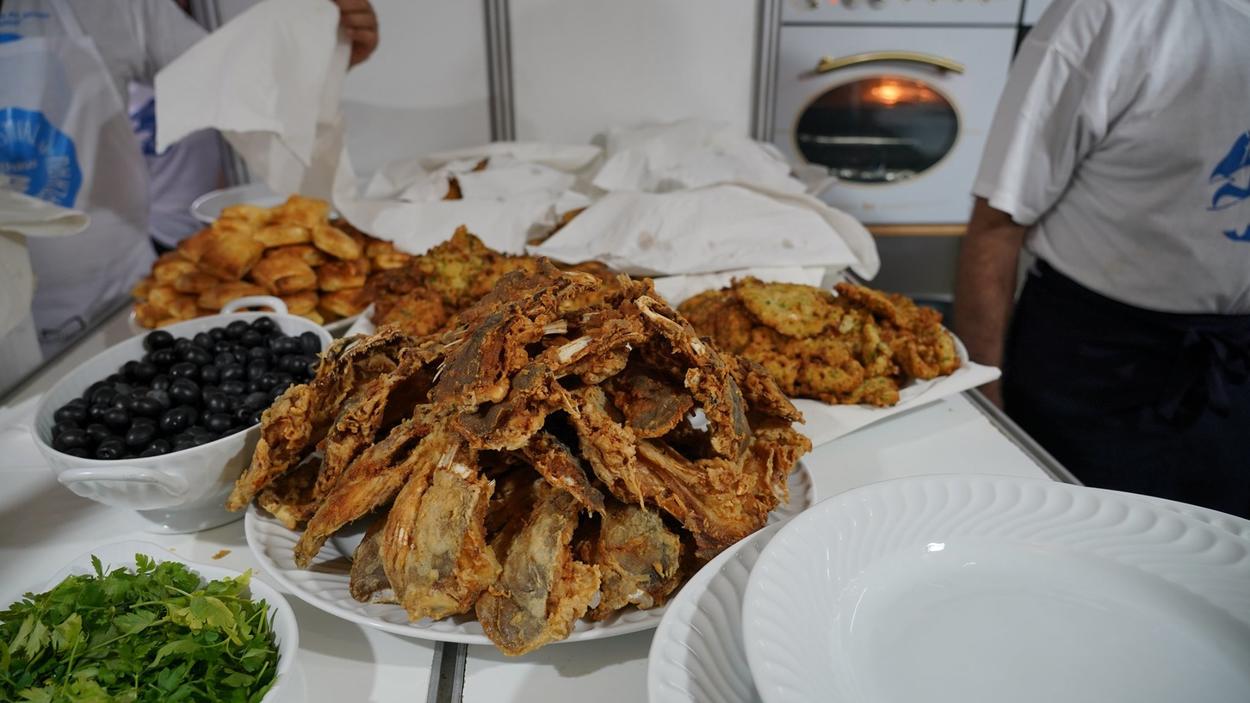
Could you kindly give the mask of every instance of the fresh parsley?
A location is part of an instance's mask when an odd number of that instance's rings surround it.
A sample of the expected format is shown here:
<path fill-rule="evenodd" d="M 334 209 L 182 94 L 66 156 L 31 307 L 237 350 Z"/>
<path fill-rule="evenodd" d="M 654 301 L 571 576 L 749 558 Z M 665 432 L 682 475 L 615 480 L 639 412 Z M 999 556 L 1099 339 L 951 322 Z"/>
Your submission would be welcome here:
<path fill-rule="evenodd" d="M 29 594 L 0 614 L 0 701 L 107 703 L 201 701 L 251 703 L 259 701 L 274 684 L 278 655 L 267 603 L 246 596 L 251 573 L 201 584 L 200 577 L 178 562 L 156 563 L 150 556 L 136 554 L 136 569 L 118 568 L 106 573 L 99 559 L 93 556 L 94 575 L 71 575 L 47 593 Z"/>

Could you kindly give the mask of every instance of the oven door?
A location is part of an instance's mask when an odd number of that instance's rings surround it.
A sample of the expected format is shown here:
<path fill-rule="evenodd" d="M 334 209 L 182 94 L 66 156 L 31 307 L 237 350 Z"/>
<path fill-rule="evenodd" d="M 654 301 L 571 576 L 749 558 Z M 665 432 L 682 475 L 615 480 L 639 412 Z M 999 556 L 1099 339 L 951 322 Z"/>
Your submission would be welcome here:
<path fill-rule="evenodd" d="M 825 167 L 838 181 L 821 197 L 869 224 L 965 223 L 970 211 L 970 193 L 986 135 L 1007 74 L 1014 46 L 1015 28 L 1002 28 L 785 26 L 781 31 L 774 141 L 791 159 Z"/>

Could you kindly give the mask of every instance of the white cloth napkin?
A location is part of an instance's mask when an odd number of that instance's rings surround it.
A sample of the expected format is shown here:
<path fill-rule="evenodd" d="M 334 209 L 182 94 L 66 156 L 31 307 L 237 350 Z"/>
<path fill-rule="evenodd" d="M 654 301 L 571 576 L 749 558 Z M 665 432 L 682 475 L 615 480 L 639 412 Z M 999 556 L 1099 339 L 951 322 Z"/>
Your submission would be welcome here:
<path fill-rule="evenodd" d="M 0 187 L 0 338 L 4 336 L 29 317 L 35 282 L 25 242 L 25 237 L 49 237 L 73 235 L 84 231 L 89 223 L 89 217 L 82 212 L 61 207 L 33 197 Z"/>
<path fill-rule="evenodd" d="M 779 193 L 744 184 L 722 184 L 660 194 L 626 191 L 607 193 L 543 244 L 530 247 L 530 252 L 566 262 L 596 259 L 627 273 L 652 276 L 717 272 L 753 267 L 812 266 L 843 268 L 851 266 L 867 278 L 875 274 L 880 264 L 871 236 L 856 219 L 803 194 Z"/>
<path fill-rule="evenodd" d="M 339 104 L 349 56 L 349 43 L 338 34 L 338 9 L 333 3 L 302 0 L 264 0 L 242 13 L 191 48 L 156 76 L 157 148 L 161 151 L 189 133 L 206 128 L 218 128 L 248 164 L 250 170 L 276 193 L 296 192 L 329 200 L 337 188 L 354 189 L 354 176 L 343 148 L 343 127 Z"/>

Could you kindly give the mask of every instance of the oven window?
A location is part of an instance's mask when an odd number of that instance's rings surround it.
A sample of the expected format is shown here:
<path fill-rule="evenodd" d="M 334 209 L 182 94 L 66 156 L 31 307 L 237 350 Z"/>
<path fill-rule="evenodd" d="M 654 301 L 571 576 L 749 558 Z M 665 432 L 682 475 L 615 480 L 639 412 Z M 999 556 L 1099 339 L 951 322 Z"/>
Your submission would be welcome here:
<path fill-rule="evenodd" d="M 953 148 L 957 137 L 959 122 L 957 112 L 949 101 L 925 82 L 901 76 L 884 75 L 867 78 L 835 87 L 813 100 L 801 114 L 796 129 L 797 149 L 808 162 L 826 166 L 831 174 L 844 181 L 863 183 L 892 183 L 907 180 L 934 166 Z"/>

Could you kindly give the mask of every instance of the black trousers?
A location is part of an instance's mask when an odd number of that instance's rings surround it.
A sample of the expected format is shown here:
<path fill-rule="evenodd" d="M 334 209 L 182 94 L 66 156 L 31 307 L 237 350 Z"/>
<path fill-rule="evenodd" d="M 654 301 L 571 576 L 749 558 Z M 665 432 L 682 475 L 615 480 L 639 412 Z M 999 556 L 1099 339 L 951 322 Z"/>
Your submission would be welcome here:
<path fill-rule="evenodd" d="M 1250 315 L 1187 315 L 1146 311 L 1107 298 L 1081 286 L 1043 262 L 1028 277 L 1014 314 L 1005 354 L 1003 387 L 1006 412 L 1086 485 L 1164 497 L 1250 518 Z"/>

